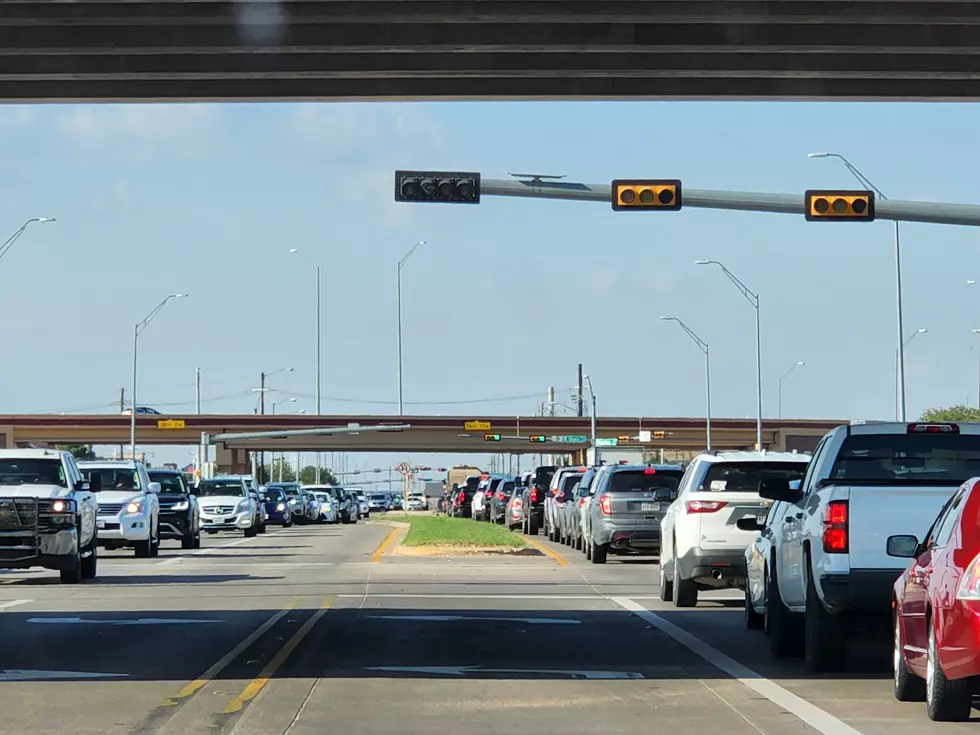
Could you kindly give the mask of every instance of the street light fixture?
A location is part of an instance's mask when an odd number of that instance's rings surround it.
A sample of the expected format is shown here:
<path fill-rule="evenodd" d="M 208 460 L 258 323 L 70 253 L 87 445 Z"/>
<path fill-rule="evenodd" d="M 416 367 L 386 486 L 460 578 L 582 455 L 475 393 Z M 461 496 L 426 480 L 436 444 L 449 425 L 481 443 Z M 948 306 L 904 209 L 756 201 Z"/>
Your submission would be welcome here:
<path fill-rule="evenodd" d="M 688 335 L 697 345 L 705 355 L 706 383 L 706 450 L 710 452 L 712 449 L 711 432 L 711 404 L 710 371 L 710 360 L 709 345 L 690 329 L 681 319 L 674 317 L 661 316 L 660 320 L 676 322 Z"/>
<path fill-rule="evenodd" d="M 135 462 L 136 454 L 135 423 L 137 408 L 137 372 L 138 350 L 138 337 L 149 325 L 170 300 L 184 298 L 189 295 L 177 293 L 168 296 L 162 301 L 141 321 L 136 323 L 134 330 L 132 387 L 131 400 L 130 443 L 131 457 Z"/>
<path fill-rule="evenodd" d="M 782 418 L 782 383 L 796 368 L 806 365 L 805 361 L 798 361 L 778 380 L 778 405 L 777 410 L 778 418 Z"/>
<path fill-rule="evenodd" d="M 715 260 L 696 260 L 695 265 L 717 265 L 753 307 L 756 313 L 756 350 L 757 406 L 757 426 L 756 439 L 757 449 L 761 451 L 763 447 L 762 429 L 763 419 L 762 386 L 761 341 L 761 327 L 759 295 L 751 290 L 722 263 Z"/>
<path fill-rule="evenodd" d="M 903 293 L 901 273 L 900 238 L 899 221 L 894 220 L 894 252 L 896 283 L 896 307 L 898 367 L 897 411 L 898 419 L 902 422 L 906 421 L 906 401 L 903 310 Z M 843 155 L 830 152 L 807 153 L 808 158 L 838 158 L 848 170 L 862 185 L 873 191 L 881 200 L 887 200 L 886 196 L 859 170 Z"/>
<path fill-rule="evenodd" d="M 36 223 L 55 222 L 57 218 L 39 217 L 29 219 L 4 242 L 0 247 L 0 258 L 2 258 L 10 249 L 17 240 L 21 237 L 31 224 Z"/>
<path fill-rule="evenodd" d="M 397 262 L 397 310 L 398 368 L 398 415 L 403 416 L 403 408 L 402 337 L 401 302 L 401 272 L 404 265 L 419 246 L 426 244 L 426 241 L 420 240 L 415 243 L 402 259 Z"/>

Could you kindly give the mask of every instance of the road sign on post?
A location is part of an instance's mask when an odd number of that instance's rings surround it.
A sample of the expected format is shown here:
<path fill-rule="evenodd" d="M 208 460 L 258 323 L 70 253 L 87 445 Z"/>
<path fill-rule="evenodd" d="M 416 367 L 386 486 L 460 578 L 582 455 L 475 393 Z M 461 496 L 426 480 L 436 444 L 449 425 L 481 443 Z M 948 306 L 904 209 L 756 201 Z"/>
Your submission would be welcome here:
<path fill-rule="evenodd" d="M 464 430 L 469 431 L 489 431 L 492 427 L 491 422 L 483 421 L 469 421 L 464 423 Z"/>

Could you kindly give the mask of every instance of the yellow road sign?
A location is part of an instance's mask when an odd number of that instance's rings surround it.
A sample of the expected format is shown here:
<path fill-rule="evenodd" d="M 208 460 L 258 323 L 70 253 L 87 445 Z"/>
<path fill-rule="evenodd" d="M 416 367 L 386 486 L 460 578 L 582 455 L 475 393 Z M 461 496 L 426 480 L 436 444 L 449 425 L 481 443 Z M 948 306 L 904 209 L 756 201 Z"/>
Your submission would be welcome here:
<path fill-rule="evenodd" d="M 157 425 L 158 429 L 185 429 L 185 420 L 172 420 L 168 419 L 166 420 L 162 419 L 157 421 Z"/>
<path fill-rule="evenodd" d="M 469 421 L 464 423 L 464 430 L 469 431 L 489 431 L 491 428 L 491 422 L 485 421 Z"/>

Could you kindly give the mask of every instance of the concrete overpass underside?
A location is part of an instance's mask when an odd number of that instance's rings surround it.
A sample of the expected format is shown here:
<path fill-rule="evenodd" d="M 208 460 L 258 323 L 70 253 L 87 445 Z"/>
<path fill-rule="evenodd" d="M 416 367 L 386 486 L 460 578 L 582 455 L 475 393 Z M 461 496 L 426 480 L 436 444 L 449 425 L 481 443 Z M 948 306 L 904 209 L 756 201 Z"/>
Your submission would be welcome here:
<path fill-rule="evenodd" d="M 980 95 L 980 2 L 950 0 L 821 0 L 404 0 L 6 0 L 0 3 L 0 99 L 10 101 L 360 99 L 784 98 L 921 99 L 977 99 Z"/>

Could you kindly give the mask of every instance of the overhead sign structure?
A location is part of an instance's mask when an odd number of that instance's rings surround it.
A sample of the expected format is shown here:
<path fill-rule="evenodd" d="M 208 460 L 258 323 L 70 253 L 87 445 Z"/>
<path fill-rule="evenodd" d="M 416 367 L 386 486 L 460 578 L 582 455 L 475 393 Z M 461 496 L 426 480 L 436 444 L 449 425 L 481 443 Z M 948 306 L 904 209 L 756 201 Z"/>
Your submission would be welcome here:
<path fill-rule="evenodd" d="M 865 190 L 806 190 L 805 195 L 805 217 L 807 221 L 875 221 L 875 196 L 873 191 Z"/>
<path fill-rule="evenodd" d="M 645 443 L 652 441 L 654 439 L 662 439 L 666 437 L 666 431 L 658 431 L 640 430 L 638 437 L 638 442 Z"/>
<path fill-rule="evenodd" d="M 617 446 L 618 440 L 617 438 L 598 438 L 596 441 L 596 447 L 604 447 Z"/>
<path fill-rule="evenodd" d="M 676 211 L 682 209 L 682 185 L 680 180 L 674 179 L 615 179 L 611 185 L 611 204 L 614 211 L 639 210 L 649 210 Z"/>
<path fill-rule="evenodd" d="M 531 443 L 544 443 L 548 441 L 548 437 L 544 435 L 533 435 L 528 438 Z"/>
<path fill-rule="evenodd" d="M 464 430 L 469 431 L 489 431 L 492 427 L 491 422 L 485 421 L 469 421 L 464 423 Z"/>
<path fill-rule="evenodd" d="M 185 420 L 171 419 L 162 419 L 157 421 L 157 429 L 166 429 L 170 430 L 175 429 L 185 429 Z"/>
<path fill-rule="evenodd" d="M 479 204 L 481 195 L 481 175 L 476 172 L 450 172 L 397 170 L 395 174 L 395 201 L 406 202 L 426 202 Z"/>
<path fill-rule="evenodd" d="M 488 441 L 497 442 L 501 441 L 501 434 L 484 434 L 484 441 Z"/>
<path fill-rule="evenodd" d="M 588 441 L 587 437 L 583 435 L 564 435 L 562 436 L 552 436 L 551 440 L 555 442 L 564 443 L 584 443 Z"/>

